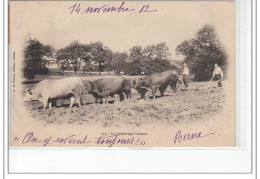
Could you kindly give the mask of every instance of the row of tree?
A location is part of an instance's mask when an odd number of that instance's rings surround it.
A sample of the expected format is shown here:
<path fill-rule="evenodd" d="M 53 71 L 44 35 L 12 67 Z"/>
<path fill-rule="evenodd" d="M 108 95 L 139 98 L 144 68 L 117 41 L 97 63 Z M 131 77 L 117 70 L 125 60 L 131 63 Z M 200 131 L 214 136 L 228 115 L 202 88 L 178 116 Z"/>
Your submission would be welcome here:
<path fill-rule="evenodd" d="M 152 73 L 165 71 L 171 69 L 177 69 L 176 65 L 171 65 L 169 58 L 170 55 L 169 50 L 166 44 L 164 43 L 160 43 L 155 45 L 150 45 L 144 48 L 140 46 L 135 46 L 130 49 L 129 57 L 126 53 L 114 53 L 113 56 L 112 60 L 108 61 L 105 65 L 105 69 L 109 71 L 115 71 L 116 73 L 123 72 L 126 74 L 133 75 L 139 75 L 143 72 L 145 74 L 150 74 Z"/>
<path fill-rule="evenodd" d="M 140 75 L 141 73 L 148 74 L 165 71 L 171 69 L 179 69 L 170 63 L 170 53 L 166 43 L 160 43 L 143 47 L 139 46 L 135 46 L 129 50 L 129 55 L 125 52 L 121 53 L 117 52 L 112 52 L 109 48 L 104 46 L 102 42 L 98 42 L 87 44 L 82 44 L 76 41 L 61 49 L 57 50 L 50 46 L 42 44 L 41 42 L 35 39 L 31 39 L 26 43 L 24 66 L 24 77 L 28 79 L 33 79 L 35 74 L 44 74 L 48 73 L 48 63 L 53 60 L 58 66 L 61 71 L 72 70 L 76 73 L 78 71 L 89 72 L 96 71 L 100 72 L 107 71 L 113 71 L 117 73 L 123 72 L 129 75 Z M 213 26 L 206 25 L 199 30 L 194 38 L 182 42 L 176 49 L 177 54 L 180 54 L 184 56 L 184 61 L 195 75 L 195 80 L 200 81 L 208 80 L 212 76 L 212 72 L 214 67 L 214 63 L 218 63 L 223 69 L 225 71 L 227 64 L 227 55 L 220 41 L 218 39 Z"/>
<path fill-rule="evenodd" d="M 51 60 L 56 62 L 58 66 L 61 71 L 71 71 L 71 69 L 75 73 L 80 70 L 84 72 L 91 72 L 96 71 L 100 72 L 107 71 L 113 71 L 118 74 L 122 72 L 129 75 L 140 75 L 142 72 L 146 74 L 150 74 L 154 72 L 161 72 L 170 69 L 176 68 L 175 66 L 170 64 L 169 57 L 169 49 L 165 43 L 160 43 L 155 45 L 151 45 L 144 48 L 139 46 L 135 46 L 130 49 L 130 53 L 129 56 L 126 52 L 122 53 L 117 52 L 113 53 L 109 48 L 104 46 L 102 42 L 98 42 L 87 44 L 82 44 L 76 41 L 73 42 L 69 45 L 64 48 L 55 51 L 51 46 L 46 46 L 42 44 L 42 43 L 35 39 L 30 39 L 27 44 L 25 51 L 24 72 L 24 76 L 28 79 L 33 79 L 35 74 L 44 74 L 48 73 L 48 64 Z"/>

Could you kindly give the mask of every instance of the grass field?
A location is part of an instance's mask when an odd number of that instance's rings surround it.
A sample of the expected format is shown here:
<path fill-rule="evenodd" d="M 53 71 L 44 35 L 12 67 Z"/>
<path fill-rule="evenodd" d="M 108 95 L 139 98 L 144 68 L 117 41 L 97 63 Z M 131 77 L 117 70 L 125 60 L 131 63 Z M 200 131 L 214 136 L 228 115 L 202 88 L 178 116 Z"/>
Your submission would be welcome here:
<path fill-rule="evenodd" d="M 75 106 L 71 109 L 68 108 L 69 104 L 69 100 L 58 100 L 57 106 L 52 109 L 42 110 L 42 103 L 36 101 L 26 102 L 27 110 L 34 120 L 42 121 L 44 125 L 54 124 L 59 125 L 67 124 L 86 125 L 86 126 L 95 125 L 105 127 L 114 126 L 112 127 L 133 126 L 141 127 L 149 123 L 168 125 L 191 123 L 198 121 L 214 120 L 214 117 L 222 110 L 225 99 L 223 88 L 217 88 L 217 84 L 213 82 L 210 88 L 206 89 L 205 90 L 206 82 L 191 82 L 189 87 L 187 90 L 183 85 L 178 84 L 176 93 L 173 93 L 170 87 L 168 87 L 163 97 L 159 97 L 159 90 L 157 93 L 158 96 L 155 100 L 151 99 L 151 90 L 146 95 L 146 99 L 142 100 L 136 90 L 132 89 L 132 99 L 126 99 L 120 103 L 118 95 L 113 98 L 109 98 L 109 104 L 96 104 L 93 96 L 89 94 L 83 96 L 83 105 L 80 107 Z M 90 77 L 80 77 L 84 80 L 94 80 L 102 77 L 95 76 Z M 37 77 L 35 81 L 45 79 L 47 77 Z M 25 87 L 31 87 L 36 84 L 26 84 Z M 51 78 L 60 78 L 58 77 L 48 77 Z"/>

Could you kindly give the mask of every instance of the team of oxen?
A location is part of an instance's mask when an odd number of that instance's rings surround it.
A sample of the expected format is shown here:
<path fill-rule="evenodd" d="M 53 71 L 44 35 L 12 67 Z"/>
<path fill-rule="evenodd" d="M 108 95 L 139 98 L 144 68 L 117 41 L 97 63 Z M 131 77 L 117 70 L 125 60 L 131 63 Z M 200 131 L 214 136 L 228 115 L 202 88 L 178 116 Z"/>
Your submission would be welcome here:
<path fill-rule="evenodd" d="M 40 100 L 43 104 L 43 109 L 47 108 L 48 105 L 50 110 L 56 103 L 58 98 L 69 99 L 70 101 L 69 109 L 75 104 L 81 106 L 82 102 L 82 95 L 92 94 L 94 96 L 96 103 L 100 100 L 102 104 L 105 97 L 105 103 L 107 103 L 109 97 L 112 97 L 117 94 L 120 98 L 120 102 L 124 100 L 125 94 L 127 98 L 131 98 L 132 95 L 131 90 L 132 88 L 136 89 L 141 96 L 141 99 L 145 98 L 146 92 L 151 88 L 153 97 L 154 100 L 158 88 L 162 97 L 166 89 L 170 85 L 173 91 L 176 92 L 176 86 L 178 82 L 182 84 L 182 76 L 173 70 L 169 70 L 161 73 L 155 73 L 150 75 L 143 78 L 126 78 L 122 77 L 110 78 L 103 78 L 93 81 L 84 81 L 77 77 L 71 77 L 62 79 L 48 80 L 50 79 L 44 80 L 35 85 L 32 89 L 26 89 L 26 93 L 24 99 L 25 101 Z"/>

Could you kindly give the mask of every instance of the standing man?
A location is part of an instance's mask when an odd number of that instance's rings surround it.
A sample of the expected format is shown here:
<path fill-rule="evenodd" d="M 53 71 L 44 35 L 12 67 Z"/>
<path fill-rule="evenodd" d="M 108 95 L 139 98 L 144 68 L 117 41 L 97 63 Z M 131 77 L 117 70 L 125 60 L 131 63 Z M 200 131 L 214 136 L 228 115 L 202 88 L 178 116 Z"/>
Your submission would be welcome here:
<path fill-rule="evenodd" d="M 188 87 L 188 80 L 189 70 L 186 63 L 184 63 L 184 69 L 182 74 L 183 76 L 183 81 L 185 86 Z"/>
<path fill-rule="evenodd" d="M 218 84 L 218 87 L 222 87 L 221 79 L 222 81 L 223 79 L 223 73 L 220 67 L 216 64 L 215 63 L 215 67 L 213 73 L 212 79 L 216 78 L 214 79 L 217 80 Z"/>

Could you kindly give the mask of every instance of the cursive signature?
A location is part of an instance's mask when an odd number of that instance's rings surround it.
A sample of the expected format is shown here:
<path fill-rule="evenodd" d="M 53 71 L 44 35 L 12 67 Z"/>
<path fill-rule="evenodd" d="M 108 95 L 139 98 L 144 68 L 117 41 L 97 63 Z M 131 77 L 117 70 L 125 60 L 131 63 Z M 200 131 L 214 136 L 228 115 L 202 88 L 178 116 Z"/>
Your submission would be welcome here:
<path fill-rule="evenodd" d="M 202 137 L 204 137 L 215 134 L 216 133 L 205 134 L 207 135 L 202 135 L 202 132 L 192 133 L 187 133 L 183 135 L 181 130 L 179 130 L 176 134 L 174 138 L 174 144 L 177 143 L 181 143 L 183 141 L 188 141 L 198 139 Z"/>

